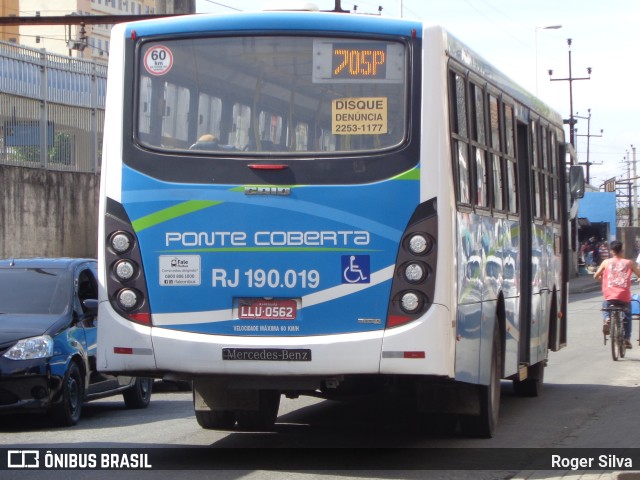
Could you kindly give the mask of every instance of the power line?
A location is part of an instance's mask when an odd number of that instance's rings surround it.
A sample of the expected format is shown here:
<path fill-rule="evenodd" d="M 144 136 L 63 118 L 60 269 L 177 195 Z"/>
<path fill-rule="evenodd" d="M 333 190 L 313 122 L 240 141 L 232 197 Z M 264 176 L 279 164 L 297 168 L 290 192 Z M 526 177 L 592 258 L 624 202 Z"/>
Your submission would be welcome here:
<path fill-rule="evenodd" d="M 497 22 L 492 19 L 483 12 L 473 5 L 470 0 L 464 0 L 467 4 L 481 16 L 494 25 L 521 44 L 528 48 L 533 48 L 515 35 L 514 35 Z"/>
<path fill-rule="evenodd" d="M 170 13 L 172 14 L 153 14 L 131 15 L 75 15 L 53 16 L 22 16 L 0 17 L 0 25 L 4 26 L 9 25 L 35 26 L 38 25 L 77 25 L 114 24 L 123 22 L 181 16 L 186 14 Z"/>
<path fill-rule="evenodd" d="M 230 6 L 222 3 L 216 2 L 212 0 L 203 0 L 206 1 L 208 3 L 216 5 L 221 7 L 230 9 L 236 11 L 243 11 L 243 10 L 233 7 Z"/>

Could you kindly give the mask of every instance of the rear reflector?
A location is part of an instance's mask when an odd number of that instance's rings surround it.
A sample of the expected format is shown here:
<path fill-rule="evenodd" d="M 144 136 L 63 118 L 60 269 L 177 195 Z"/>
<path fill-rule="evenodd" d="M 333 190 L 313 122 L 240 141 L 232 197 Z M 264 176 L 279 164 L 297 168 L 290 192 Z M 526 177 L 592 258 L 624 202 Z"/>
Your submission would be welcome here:
<path fill-rule="evenodd" d="M 149 325 L 151 324 L 151 317 L 150 313 L 133 313 L 128 315 L 129 318 L 134 321 L 142 324 Z"/>
<path fill-rule="evenodd" d="M 248 164 L 249 168 L 257 170 L 283 170 L 287 168 L 287 165 L 279 164 Z"/>
<path fill-rule="evenodd" d="M 404 358 L 413 359 L 422 359 L 426 358 L 426 355 L 424 351 L 411 351 L 409 352 L 403 352 L 404 354 Z"/>
<path fill-rule="evenodd" d="M 133 353 L 133 348 L 123 347 L 114 347 L 114 354 L 121 354 L 132 355 Z"/>
<path fill-rule="evenodd" d="M 382 358 L 392 358 L 413 359 L 422 359 L 426 358 L 426 353 L 423 351 L 386 351 L 382 353 Z"/>
<path fill-rule="evenodd" d="M 390 328 L 402 325 L 407 323 L 413 320 L 413 318 L 408 316 L 393 315 L 389 315 L 387 319 L 387 323 L 386 328 Z"/>

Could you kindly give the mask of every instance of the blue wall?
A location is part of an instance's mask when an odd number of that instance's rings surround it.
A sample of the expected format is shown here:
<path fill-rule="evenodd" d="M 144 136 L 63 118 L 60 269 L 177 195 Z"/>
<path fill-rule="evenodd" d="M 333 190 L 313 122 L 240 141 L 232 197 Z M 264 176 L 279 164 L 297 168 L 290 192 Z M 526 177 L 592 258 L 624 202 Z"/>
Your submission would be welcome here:
<path fill-rule="evenodd" d="M 601 222 L 609 224 L 610 237 L 609 241 L 616 239 L 616 192 L 585 192 L 584 197 L 578 201 L 578 218 L 586 218 L 592 223 L 597 223 Z"/>

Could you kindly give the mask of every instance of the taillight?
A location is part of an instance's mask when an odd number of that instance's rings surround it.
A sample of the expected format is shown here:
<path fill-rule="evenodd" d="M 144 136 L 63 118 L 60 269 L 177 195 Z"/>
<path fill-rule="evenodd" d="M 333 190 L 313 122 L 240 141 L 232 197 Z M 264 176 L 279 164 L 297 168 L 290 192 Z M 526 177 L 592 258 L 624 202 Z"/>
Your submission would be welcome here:
<path fill-rule="evenodd" d="M 433 242 L 430 236 L 421 233 L 417 233 L 411 235 L 408 240 L 407 244 L 411 252 L 416 255 L 422 255 L 428 253 L 433 246 Z"/>
<path fill-rule="evenodd" d="M 147 290 L 139 244 L 131 223 L 122 205 L 108 198 L 105 222 L 105 257 L 107 272 L 107 289 L 110 303 L 119 314 L 128 319 L 135 322 L 150 325 L 151 321 Z"/>
<path fill-rule="evenodd" d="M 396 262 L 396 273 L 393 280 L 391 298 L 389 306 L 386 327 L 391 328 L 399 326 L 417 319 L 428 310 L 432 302 L 435 288 L 435 271 L 437 255 L 437 225 L 436 202 L 432 200 L 421 205 L 417 208 L 403 236 Z"/>
<path fill-rule="evenodd" d="M 407 313 L 411 314 L 416 312 L 420 310 L 423 305 L 423 300 L 422 295 L 418 292 L 414 292 L 410 291 L 402 294 L 400 298 L 400 305 L 403 310 Z"/>
<path fill-rule="evenodd" d="M 109 243 L 114 252 L 118 254 L 124 254 L 128 252 L 131 248 L 133 244 L 133 240 L 130 235 L 126 232 L 120 231 L 116 231 L 110 235 Z"/>
<path fill-rule="evenodd" d="M 424 281 L 426 277 L 428 272 L 428 268 L 425 264 L 418 262 L 412 262 L 403 267 L 404 272 L 404 276 L 408 282 L 413 283 L 420 283 Z"/>
<path fill-rule="evenodd" d="M 134 277 L 138 270 L 138 268 L 134 261 L 126 260 L 120 260 L 115 263 L 113 272 L 118 279 L 123 282 L 127 281 Z"/>

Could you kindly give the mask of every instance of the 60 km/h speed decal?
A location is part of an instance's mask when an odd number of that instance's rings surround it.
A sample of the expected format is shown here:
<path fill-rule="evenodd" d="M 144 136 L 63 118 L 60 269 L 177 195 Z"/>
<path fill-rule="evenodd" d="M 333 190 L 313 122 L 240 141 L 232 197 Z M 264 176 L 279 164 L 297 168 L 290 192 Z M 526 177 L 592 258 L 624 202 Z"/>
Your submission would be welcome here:
<path fill-rule="evenodd" d="M 173 55 L 169 48 L 162 45 L 158 45 L 153 47 L 146 52 L 144 59 L 144 65 L 146 69 L 150 74 L 158 76 L 159 75 L 163 75 L 169 72 L 173 65 Z"/>

